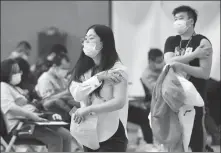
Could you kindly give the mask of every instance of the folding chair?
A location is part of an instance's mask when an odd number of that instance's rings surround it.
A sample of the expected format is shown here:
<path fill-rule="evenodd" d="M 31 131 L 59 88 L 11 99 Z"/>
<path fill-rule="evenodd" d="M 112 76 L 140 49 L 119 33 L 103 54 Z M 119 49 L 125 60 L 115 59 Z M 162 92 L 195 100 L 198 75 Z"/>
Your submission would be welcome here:
<path fill-rule="evenodd" d="M 7 152 L 11 152 L 11 151 L 15 152 L 15 145 L 36 145 L 45 146 L 42 142 L 35 139 L 27 138 L 23 137 L 28 134 L 26 133 L 24 134 L 22 130 L 22 126 L 24 125 L 24 122 L 22 121 L 19 122 L 16 128 L 11 134 L 11 135 L 7 132 L 6 125 L 2 111 L 1 112 L 1 131 L 0 135 L 1 139 L 1 151 Z M 36 151 L 30 146 L 30 147 L 31 151 Z M 33 128 L 32 130 L 34 130 Z"/>

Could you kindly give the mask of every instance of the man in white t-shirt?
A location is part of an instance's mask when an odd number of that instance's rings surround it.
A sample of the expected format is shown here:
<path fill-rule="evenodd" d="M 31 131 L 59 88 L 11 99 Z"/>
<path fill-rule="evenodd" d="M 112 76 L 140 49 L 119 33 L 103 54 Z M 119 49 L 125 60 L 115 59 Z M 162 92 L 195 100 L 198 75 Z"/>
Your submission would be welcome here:
<path fill-rule="evenodd" d="M 63 53 L 59 53 L 61 54 L 56 54 L 54 58 L 52 60 L 52 65 L 50 69 L 49 67 L 49 70 L 45 72 L 39 77 L 38 82 L 36 86 L 36 91 L 38 92 L 39 96 L 46 100 L 43 103 L 44 108 L 50 110 L 55 110 L 59 109 L 60 111 L 59 112 L 55 111 L 60 114 L 65 118 L 70 119 L 70 117 L 68 114 L 74 106 L 75 106 L 79 107 L 79 103 L 75 102 L 70 94 L 67 89 L 68 83 L 66 77 L 70 68 L 70 64 L 69 59 L 67 55 Z M 64 92 L 64 94 L 53 99 L 52 100 L 51 96 L 54 95 L 60 92 Z"/>

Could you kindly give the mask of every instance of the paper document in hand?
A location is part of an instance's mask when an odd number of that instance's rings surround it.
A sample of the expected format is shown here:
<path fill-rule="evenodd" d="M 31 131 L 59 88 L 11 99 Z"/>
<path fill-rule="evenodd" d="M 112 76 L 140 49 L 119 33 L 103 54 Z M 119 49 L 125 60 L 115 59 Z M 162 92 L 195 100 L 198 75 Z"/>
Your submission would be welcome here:
<path fill-rule="evenodd" d="M 84 121 L 79 124 L 74 122 L 74 113 L 72 116 L 70 128 L 71 135 L 82 145 L 83 145 L 91 149 L 96 150 L 100 148 L 97 132 L 97 123 L 98 119 L 96 115 L 88 115 L 85 119 Z"/>
<path fill-rule="evenodd" d="M 68 125 L 69 123 L 61 121 L 49 121 L 47 122 L 34 122 L 35 124 L 40 125 Z"/>

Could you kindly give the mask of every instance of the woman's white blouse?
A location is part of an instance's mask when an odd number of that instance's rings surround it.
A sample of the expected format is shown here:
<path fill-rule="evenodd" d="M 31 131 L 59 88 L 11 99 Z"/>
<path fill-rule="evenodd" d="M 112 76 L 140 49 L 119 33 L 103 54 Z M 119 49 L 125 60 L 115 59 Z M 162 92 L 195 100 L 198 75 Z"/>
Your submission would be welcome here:
<path fill-rule="evenodd" d="M 100 96 L 103 98 L 96 97 L 93 93 L 91 97 L 89 96 L 94 90 L 98 88 L 101 84 L 97 78 L 97 75 L 101 73 L 105 73 L 105 72 L 101 72 L 97 74 L 92 77 L 91 76 L 92 71 L 90 70 L 84 74 L 84 77 L 82 77 L 82 83 L 80 83 L 73 81 L 72 82 L 69 89 L 75 101 L 80 102 L 81 106 L 81 107 L 85 107 L 90 103 L 95 104 L 104 103 L 104 102 L 112 99 L 113 95 L 114 85 L 108 82 L 104 82 L 103 86 L 100 92 Z M 119 110 L 105 113 L 97 114 L 98 118 L 98 122 L 97 129 L 98 134 L 99 142 L 102 142 L 108 140 L 117 131 L 119 123 L 119 119 L 121 121 L 124 126 L 126 135 L 127 137 L 127 132 L 126 125 L 127 127 L 128 107 L 128 94 L 127 92 L 126 102 L 123 108 Z M 109 70 L 106 72 L 108 73 L 115 71 L 121 71 L 121 74 L 128 83 L 128 77 L 127 68 L 120 62 L 116 62 L 114 66 Z"/>

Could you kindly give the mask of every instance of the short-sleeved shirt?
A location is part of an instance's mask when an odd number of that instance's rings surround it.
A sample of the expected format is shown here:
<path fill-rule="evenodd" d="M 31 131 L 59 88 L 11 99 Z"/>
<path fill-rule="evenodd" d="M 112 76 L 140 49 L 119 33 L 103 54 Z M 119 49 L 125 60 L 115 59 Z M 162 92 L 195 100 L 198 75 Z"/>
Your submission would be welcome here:
<path fill-rule="evenodd" d="M 61 79 L 53 75 L 48 71 L 46 72 L 45 72 L 39 77 L 38 82 L 36 86 L 36 88 L 35 88 L 38 93 L 40 97 L 45 98 L 50 96 L 59 91 L 61 91 L 67 88 L 68 84 L 66 80 L 65 79 Z"/>
<path fill-rule="evenodd" d="M 195 35 L 191 37 L 193 38 L 189 41 L 189 40 L 182 40 L 181 42 L 181 37 L 180 35 L 172 36 L 168 37 L 165 44 L 164 49 L 164 54 L 168 52 L 172 52 L 175 53 L 175 56 L 182 56 L 189 53 L 194 52 L 197 47 L 199 46 L 202 39 L 206 39 L 209 41 L 205 36 L 198 34 Z M 206 86 L 207 81 L 204 79 L 196 78 L 192 76 L 190 76 L 189 81 L 191 81 L 204 100 L 206 99 L 206 94 L 207 84 Z M 190 64 L 188 65 L 193 66 L 200 66 L 200 62 L 199 58 L 196 58 L 188 63 Z M 180 48 L 179 47 L 181 43 L 181 48 L 185 49 L 184 50 L 184 52 L 176 48 Z M 189 42 L 189 44 L 187 43 Z M 187 45 L 188 44 L 188 47 Z"/>
<path fill-rule="evenodd" d="M 3 114 L 5 119 L 8 132 L 9 132 L 17 125 L 18 121 L 16 120 L 11 120 L 9 119 L 16 117 L 8 110 L 14 105 L 18 105 L 15 103 L 16 99 L 20 98 L 24 98 L 25 99 L 23 100 L 28 102 L 26 98 L 19 92 L 22 92 L 22 89 L 14 87 L 4 82 L 1 82 L 1 110 Z M 24 106 L 26 105 L 27 107 L 26 103 Z"/>

